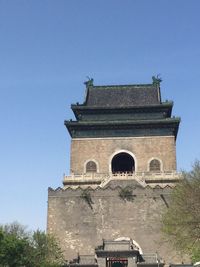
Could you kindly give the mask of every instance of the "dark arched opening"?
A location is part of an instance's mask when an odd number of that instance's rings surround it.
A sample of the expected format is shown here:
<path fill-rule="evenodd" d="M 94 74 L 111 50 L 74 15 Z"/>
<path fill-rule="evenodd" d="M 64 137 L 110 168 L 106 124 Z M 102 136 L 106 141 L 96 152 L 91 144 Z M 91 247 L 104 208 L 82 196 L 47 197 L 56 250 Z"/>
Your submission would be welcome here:
<path fill-rule="evenodd" d="M 114 258 L 107 258 L 106 263 L 106 267 L 127 267 L 128 265 L 128 259 L 126 258 L 118 258 L 112 257 Z"/>
<path fill-rule="evenodd" d="M 118 261 L 112 263 L 112 267 L 124 267 L 124 264 L 121 262 L 116 262 Z"/>
<path fill-rule="evenodd" d="M 150 163 L 149 166 L 149 170 L 153 172 L 160 172 L 161 170 L 161 165 L 159 161 L 157 159 L 153 159 Z"/>
<path fill-rule="evenodd" d="M 89 161 L 90 162 L 87 162 L 86 166 L 86 170 L 87 174 L 88 172 L 93 173 L 97 172 L 97 166 L 95 162 L 93 161 Z"/>
<path fill-rule="evenodd" d="M 135 170 L 135 163 L 133 157 L 127 153 L 123 152 L 114 156 L 112 160 L 112 171 L 113 173 L 120 172 L 134 172 Z"/>

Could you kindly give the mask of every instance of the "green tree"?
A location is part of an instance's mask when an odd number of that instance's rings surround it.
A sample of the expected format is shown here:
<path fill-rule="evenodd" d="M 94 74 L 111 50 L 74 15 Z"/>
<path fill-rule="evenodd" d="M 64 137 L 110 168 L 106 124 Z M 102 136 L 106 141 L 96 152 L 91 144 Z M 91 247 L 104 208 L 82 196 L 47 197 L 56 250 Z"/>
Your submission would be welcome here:
<path fill-rule="evenodd" d="M 23 227 L 21 227 L 18 223 L 14 223 L 10 225 L 1 226 L 0 229 L 0 266 L 7 266 L 11 267 L 22 266 L 28 266 L 30 262 L 29 261 L 29 254 L 30 248 L 28 235 L 25 235 L 25 232 Z"/>
<path fill-rule="evenodd" d="M 191 171 L 182 173 L 183 180 L 178 184 L 173 191 L 171 200 L 169 208 L 163 216 L 163 230 L 169 239 L 177 249 L 186 253 L 191 256 L 191 259 L 195 262 L 200 260 L 200 162 L 196 161 Z"/>
<path fill-rule="evenodd" d="M 32 242 L 32 244 L 34 248 L 33 252 L 34 266 L 35 267 L 52 267 L 61 266 L 64 262 L 64 260 L 62 252 L 59 246 L 58 242 L 54 236 L 46 234 L 45 232 L 38 230 L 33 233 Z"/>
<path fill-rule="evenodd" d="M 0 227 L 0 267 L 19 267 L 23 266 L 30 267 L 56 267 L 61 266 L 64 262 L 62 252 L 56 239 L 51 235 L 49 235 L 42 231 L 38 230 L 32 233 L 27 231 L 25 227 L 15 222 L 15 223 L 5 225 Z"/>

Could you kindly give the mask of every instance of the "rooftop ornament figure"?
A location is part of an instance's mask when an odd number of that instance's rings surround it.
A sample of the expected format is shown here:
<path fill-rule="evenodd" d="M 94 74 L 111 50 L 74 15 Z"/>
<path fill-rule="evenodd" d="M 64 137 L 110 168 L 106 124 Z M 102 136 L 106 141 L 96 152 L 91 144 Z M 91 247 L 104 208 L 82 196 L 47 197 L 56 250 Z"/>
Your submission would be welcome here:
<path fill-rule="evenodd" d="M 93 84 L 94 79 L 89 77 L 88 75 L 87 77 L 88 81 L 85 81 L 84 84 L 85 84 L 87 88 L 94 85 Z"/>
<path fill-rule="evenodd" d="M 162 82 L 162 80 L 159 76 L 161 75 L 159 74 L 155 77 L 156 76 L 152 76 L 153 84 L 154 85 L 158 85 L 159 87 L 160 83 L 160 82 Z"/>

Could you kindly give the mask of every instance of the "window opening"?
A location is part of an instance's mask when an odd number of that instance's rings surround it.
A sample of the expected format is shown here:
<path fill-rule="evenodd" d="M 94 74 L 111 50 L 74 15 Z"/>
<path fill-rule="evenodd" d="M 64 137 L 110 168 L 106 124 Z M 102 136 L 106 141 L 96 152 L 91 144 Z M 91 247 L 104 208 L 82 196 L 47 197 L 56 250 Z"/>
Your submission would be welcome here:
<path fill-rule="evenodd" d="M 157 171 L 157 172 L 161 171 L 161 165 L 159 160 L 154 159 L 150 162 L 149 169 L 151 171 Z"/>
<path fill-rule="evenodd" d="M 93 161 L 89 161 L 88 163 L 87 161 L 86 168 L 86 172 L 93 172 L 91 173 L 97 172 L 97 166 L 95 162 Z"/>

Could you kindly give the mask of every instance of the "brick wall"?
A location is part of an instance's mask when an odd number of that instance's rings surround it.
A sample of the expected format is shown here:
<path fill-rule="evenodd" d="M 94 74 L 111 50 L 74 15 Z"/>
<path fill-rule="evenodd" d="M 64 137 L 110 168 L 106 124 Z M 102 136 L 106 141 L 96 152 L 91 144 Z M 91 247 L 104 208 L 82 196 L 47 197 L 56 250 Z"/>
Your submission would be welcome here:
<path fill-rule="evenodd" d="M 61 190 L 53 190 L 49 189 L 48 210 L 48 232 L 56 235 L 59 239 L 66 258 L 69 259 L 76 257 L 78 252 L 81 254 L 94 254 L 94 247 L 102 244 L 102 239 L 115 239 L 121 237 L 129 237 L 136 241 L 141 247 L 144 253 L 153 253 L 158 252 L 163 259 L 167 262 L 173 262 L 180 261 L 180 257 L 171 247 L 168 243 L 164 242 L 161 230 L 161 214 L 166 208 L 166 202 L 169 203 L 169 197 L 171 192 L 171 188 L 159 189 L 143 188 L 139 186 L 132 186 L 134 198 L 132 201 L 127 201 L 120 198 L 119 195 L 121 188 L 118 186 L 111 185 L 105 189 L 99 188 L 95 190 L 89 189 L 92 201 L 90 206 L 82 196 L 82 189 L 72 190 L 73 189 Z"/>
<path fill-rule="evenodd" d="M 87 160 L 92 159 L 98 162 L 99 166 L 99 173 L 109 173 L 110 163 L 113 155 L 119 151 L 123 150 L 131 152 L 135 157 L 136 171 L 148 171 L 148 161 L 152 158 L 158 158 L 163 162 L 163 171 L 172 171 L 176 170 L 176 156 L 175 141 L 173 136 L 164 136 L 160 137 L 155 137 L 115 138 L 80 139 L 73 139 L 71 142 L 71 173 L 80 174 L 84 173 L 84 164 Z"/>

